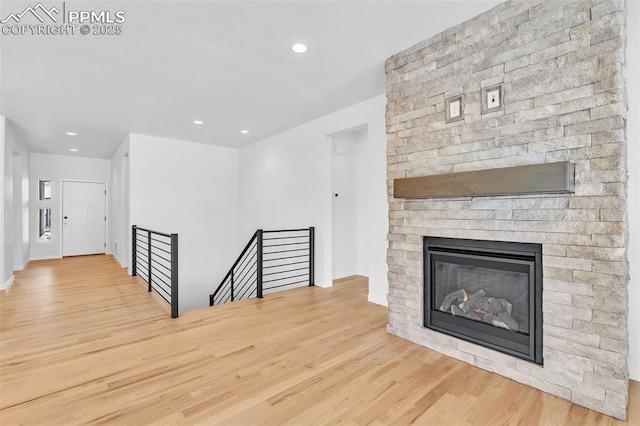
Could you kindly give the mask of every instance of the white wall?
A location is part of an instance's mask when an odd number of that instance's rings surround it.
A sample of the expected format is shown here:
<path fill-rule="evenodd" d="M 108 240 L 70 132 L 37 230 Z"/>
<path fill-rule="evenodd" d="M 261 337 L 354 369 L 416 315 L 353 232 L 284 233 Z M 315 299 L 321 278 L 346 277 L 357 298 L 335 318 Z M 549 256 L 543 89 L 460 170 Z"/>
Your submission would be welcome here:
<path fill-rule="evenodd" d="M 208 306 L 208 295 L 212 293 L 234 261 L 244 243 L 238 235 L 238 150 L 182 141 L 135 134 L 130 134 L 129 139 L 130 187 L 130 210 L 131 224 L 162 232 L 179 234 L 179 311 L 185 311 Z"/>
<path fill-rule="evenodd" d="M 11 225 L 13 229 L 13 270 L 23 270 L 30 259 L 29 221 L 30 203 L 29 185 L 30 181 L 30 152 L 25 142 L 20 140 L 10 120 L 6 122 L 6 144 L 13 146 L 13 171 L 12 176 L 13 193 L 11 202 L 12 204 L 11 208 L 12 212 Z"/>
<path fill-rule="evenodd" d="M 5 230 L 3 242 L 3 256 L 2 260 L 4 273 L 1 279 L 0 285 L 4 288 L 8 288 L 13 281 L 13 192 L 13 146 L 7 139 L 7 127 L 8 122 L 5 119 L 4 126 L 4 130 L 3 165 L 3 210 L 4 214 L 2 219 L 4 223 Z"/>
<path fill-rule="evenodd" d="M 364 126 L 368 128 L 367 146 L 368 170 L 366 175 L 369 215 L 369 301 L 386 305 L 387 283 L 386 252 L 387 247 L 386 236 L 388 229 L 386 183 L 386 161 L 385 96 L 381 95 L 288 130 L 240 149 L 240 174 L 241 240 L 247 240 L 256 229 L 275 229 L 316 226 L 316 284 L 320 286 L 331 286 L 331 211 L 332 207 L 331 176 L 331 135 Z"/>
<path fill-rule="evenodd" d="M 40 153 L 31 153 L 31 161 L 30 196 L 31 202 L 30 225 L 31 259 L 46 259 L 62 257 L 62 226 L 61 209 L 62 201 L 61 196 L 63 180 L 107 182 L 107 192 L 110 192 L 109 184 L 110 178 L 110 160 L 73 156 L 44 154 Z M 50 207 L 52 211 L 52 237 L 50 241 L 44 242 L 38 242 L 38 223 L 37 212 L 38 207 Z M 38 180 L 50 180 L 52 184 L 52 193 L 50 201 L 38 201 Z M 107 215 L 107 231 L 108 233 L 110 219 Z M 111 247 L 108 240 L 109 233 L 107 234 L 107 247 Z M 109 207 L 107 202 L 107 212 L 109 212 Z"/>
<path fill-rule="evenodd" d="M 25 143 L 19 139 L 11 121 L 4 120 L 4 163 L 4 217 L 5 231 L 3 249 L 4 253 L 3 276 L 2 286 L 7 287 L 13 281 L 13 271 L 23 269 L 30 258 L 29 235 L 28 229 L 29 221 L 29 165 L 30 153 Z"/>
<path fill-rule="evenodd" d="M 5 161 L 5 117 L 0 115 L 0 162 L 3 166 L 3 170 L 0 174 L 0 214 L 2 215 L 0 218 L 0 237 L 3 242 L 0 246 L 0 289 L 6 289 L 5 284 L 6 280 L 5 273 L 5 249 L 4 245 L 5 237 L 5 181 L 5 172 L 4 167 Z"/>
<path fill-rule="evenodd" d="M 131 230 L 131 224 L 129 220 L 129 178 L 127 169 L 129 158 L 129 135 L 122 142 L 114 154 L 111 160 L 111 189 L 110 204 L 111 210 L 110 215 L 111 219 L 110 226 L 110 251 L 122 267 L 128 267 L 130 262 Z"/>
<path fill-rule="evenodd" d="M 629 364 L 630 377 L 635 380 L 640 380 L 640 310 L 637 305 L 636 301 L 640 300 L 640 170 L 637 165 L 640 164 L 640 86 L 637 81 L 640 74 L 640 2 L 631 0 L 628 4 L 627 29 L 627 80 L 628 102 L 629 106 L 627 124 L 628 160 L 629 170 L 628 193 L 629 243 L 628 255 L 630 267 L 629 298 L 629 314 L 628 321 L 630 353 Z"/>
<path fill-rule="evenodd" d="M 13 199 L 12 214 L 13 253 L 12 258 L 13 262 L 12 267 L 14 271 L 24 269 L 25 260 L 23 260 L 23 256 L 22 243 L 23 239 L 22 230 L 24 199 L 22 189 L 23 177 L 23 156 L 21 152 L 14 151 L 11 159 L 13 168 L 12 173 Z"/>

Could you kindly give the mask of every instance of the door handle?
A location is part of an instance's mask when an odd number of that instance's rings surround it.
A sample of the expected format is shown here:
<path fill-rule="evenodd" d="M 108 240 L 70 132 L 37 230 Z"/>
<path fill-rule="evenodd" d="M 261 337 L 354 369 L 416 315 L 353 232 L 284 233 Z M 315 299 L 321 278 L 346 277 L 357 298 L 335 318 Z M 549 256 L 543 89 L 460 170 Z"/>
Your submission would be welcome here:
<path fill-rule="evenodd" d="M 69 218 L 66 216 L 64 216 L 65 221 L 67 219 Z"/>

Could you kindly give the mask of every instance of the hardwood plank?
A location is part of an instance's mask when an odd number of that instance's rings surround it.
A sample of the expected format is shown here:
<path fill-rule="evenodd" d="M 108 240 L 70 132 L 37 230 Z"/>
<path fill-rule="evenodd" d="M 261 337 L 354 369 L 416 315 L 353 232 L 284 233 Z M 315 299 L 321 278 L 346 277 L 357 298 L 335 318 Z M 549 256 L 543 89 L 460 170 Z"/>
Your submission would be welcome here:
<path fill-rule="evenodd" d="M 139 281 L 130 277 L 107 255 L 32 262 L 25 271 L 16 272 L 16 281 L 9 291 L 0 293 L 0 424 L 27 424 L 228 424 L 425 424 L 479 425 L 490 424 L 640 424 L 640 384 L 631 381 L 629 422 L 621 422 L 419 346 L 386 333 L 386 308 L 366 302 L 367 280 L 363 276 L 341 280 L 332 288 L 306 287 L 183 314 L 173 320 Z"/>
<path fill-rule="evenodd" d="M 564 194 L 574 192 L 574 164 L 569 162 L 549 163 L 500 168 L 415 177 L 394 179 L 394 198 L 418 198 L 508 195 L 546 193 L 555 193 Z"/>

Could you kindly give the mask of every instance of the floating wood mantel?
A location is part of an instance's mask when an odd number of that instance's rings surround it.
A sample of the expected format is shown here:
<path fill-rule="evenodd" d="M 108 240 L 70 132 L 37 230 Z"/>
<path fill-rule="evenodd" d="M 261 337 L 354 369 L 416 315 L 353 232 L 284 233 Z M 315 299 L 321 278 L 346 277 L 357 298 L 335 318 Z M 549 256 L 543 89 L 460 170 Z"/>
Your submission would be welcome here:
<path fill-rule="evenodd" d="M 570 162 L 558 162 L 552 163 L 500 168 L 408 178 L 399 178 L 394 180 L 394 198 L 417 198 L 506 195 L 551 193 L 564 194 L 574 192 L 574 164 Z"/>

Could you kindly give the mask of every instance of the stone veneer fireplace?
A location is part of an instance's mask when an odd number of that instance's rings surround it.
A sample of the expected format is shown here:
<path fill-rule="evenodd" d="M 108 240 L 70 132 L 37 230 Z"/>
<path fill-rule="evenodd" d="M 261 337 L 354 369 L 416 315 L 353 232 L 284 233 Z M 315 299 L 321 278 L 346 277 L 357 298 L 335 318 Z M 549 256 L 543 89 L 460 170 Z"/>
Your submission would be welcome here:
<path fill-rule="evenodd" d="M 387 103 L 389 219 L 388 251 L 389 285 L 389 332 L 453 357 L 603 413 L 625 419 L 628 396 L 627 274 L 626 157 L 626 113 L 624 73 L 625 2 L 608 0 L 518 1 L 507 2 L 473 19 L 449 29 L 387 59 Z M 542 364 L 479 345 L 472 341 L 425 327 L 424 263 L 424 237 L 533 244 L 542 248 Z M 394 197 L 395 179 L 516 166 L 564 162 L 575 164 L 575 188 L 572 194 L 529 194 L 413 199 Z M 502 84 L 504 92 L 502 109 L 487 113 L 481 102 L 481 89 Z M 462 97 L 462 120 L 446 120 L 445 101 Z M 472 295 L 483 289 L 490 296 L 484 288 L 464 289 Z"/>

